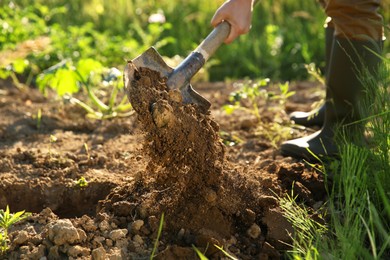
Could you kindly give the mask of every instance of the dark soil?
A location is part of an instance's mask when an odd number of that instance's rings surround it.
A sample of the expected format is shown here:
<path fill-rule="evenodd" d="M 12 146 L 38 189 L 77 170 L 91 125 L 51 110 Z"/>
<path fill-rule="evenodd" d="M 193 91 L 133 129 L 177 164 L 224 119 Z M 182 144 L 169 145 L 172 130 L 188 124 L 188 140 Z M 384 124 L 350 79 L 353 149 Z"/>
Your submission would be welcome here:
<path fill-rule="evenodd" d="M 6 82 L 0 82 L 0 209 L 10 205 L 11 212 L 26 210 L 34 214 L 10 230 L 10 249 L 5 259 L 117 259 L 147 259 L 151 254 L 162 214 L 166 215 L 156 254 L 158 259 L 198 259 L 192 245 L 212 259 L 222 258 L 224 254 L 213 245 L 218 245 L 238 259 L 280 259 L 289 248 L 294 229 L 282 214 L 277 197 L 291 192 L 292 186 L 299 201 L 311 207 L 324 201 L 326 196 L 322 175 L 302 161 L 281 156 L 273 142 L 257 130 L 277 118 L 288 124 L 287 113 L 296 109 L 311 110 L 310 105 L 320 99 L 321 87 L 313 83 L 296 83 L 291 85 L 297 92 L 286 105 L 286 111 L 271 109 L 272 103 L 263 108 L 261 123 L 241 111 L 228 116 L 220 107 L 228 102 L 229 93 L 235 90 L 235 84 L 225 83 L 198 83 L 193 86 L 212 103 L 211 110 L 204 115 L 195 105 L 183 105 L 177 92 L 167 89 L 163 80 L 152 71 L 140 70 L 128 96 L 136 112 L 132 117 L 98 121 L 87 119 L 83 110 L 76 106 L 51 97 L 45 98 L 33 87 L 21 91 Z M 313 129 L 292 129 L 294 137 L 304 135 Z M 237 137 L 243 141 L 232 146 L 223 144 Z M 83 176 L 88 182 L 88 186 L 80 187 L 76 183 Z M 41 120 L 36 119 L 39 109 L 42 115 Z M 51 136 L 58 139 L 51 142 Z"/>

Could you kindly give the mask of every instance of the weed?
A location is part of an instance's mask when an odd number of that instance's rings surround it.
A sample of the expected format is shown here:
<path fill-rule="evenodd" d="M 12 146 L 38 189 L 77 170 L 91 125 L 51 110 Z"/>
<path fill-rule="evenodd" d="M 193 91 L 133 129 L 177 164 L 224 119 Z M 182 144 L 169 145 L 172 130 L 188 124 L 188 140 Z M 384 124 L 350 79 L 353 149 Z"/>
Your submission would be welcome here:
<path fill-rule="evenodd" d="M 164 213 L 162 213 L 160 220 L 157 236 L 155 241 L 154 244 L 151 255 L 150 256 L 150 260 L 152 260 L 155 256 L 158 246 L 162 231 L 164 222 Z"/>
<path fill-rule="evenodd" d="M 208 260 L 208 259 L 198 248 L 193 245 L 192 246 L 192 247 L 196 253 L 200 260 Z"/>
<path fill-rule="evenodd" d="M 229 259 L 234 260 L 238 260 L 238 259 L 234 257 L 224 250 L 223 247 L 217 246 L 219 245 L 213 245 L 222 252 L 223 252 L 224 255 Z"/>
<path fill-rule="evenodd" d="M 80 188 L 84 188 L 88 186 L 88 181 L 84 178 L 86 177 L 81 177 L 76 181 L 75 182 L 75 186 Z"/>
<path fill-rule="evenodd" d="M 32 214 L 24 211 L 20 211 L 16 213 L 10 213 L 9 207 L 7 204 L 5 212 L 2 208 L 0 211 L 0 254 L 4 254 L 8 249 L 9 238 L 8 237 L 8 231 L 11 226 L 23 220 L 31 215 Z"/>
<path fill-rule="evenodd" d="M 40 109 L 38 109 L 36 117 L 36 126 L 38 130 L 41 128 L 42 118 L 42 110 Z"/>
<path fill-rule="evenodd" d="M 227 114 L 231 114 L 238 110 L 252 115 L 256 117 L 258 123 L 257 126 L 257 133 L 267 138 L 275 148 L 283 140 L 289 139 L 291 130 L 283 125 L 283 119 L 280 117 L 275 118 L 270 122 L 263 122 L 261 115 L 267 110 L 265 109 L 272 110 L 283 111 L 288 98 L 295 94 L 295 91 L 290 91 L 288 82 L 278 85 L 278 91 L 276 92 L 266 89 L 269 79 L 263 79 L 256 82 L 248 81 L 244 83 L 237 83 L 236 86 L 238 90 L 231 93 L 229 99 L 230 104 L 224 105 L 223 108 Z"/>
<path fill-rule="evenodd" d="M 311 216 L 308 209 L 303 205 L 298 205 L 296 202 L 296 198 L 293 193 L 293 188 L 290 196 L 288 194 L 284 197 L 278 197 L 280 202 L 280 206 L 283 211 L 283 214 L 289 222 L 293 225 L 295 233 L 294 237 L 292 237 L 293 243 L 293 248 L 290 252 L 291 256 L 295 259 L 319 259 L 318 244 L 318 239 L 324 236 L 328 229 L 326 226 L 314 220 Z M 316 213 L 320 219 L 324 219 L 320 209 Z"/>
<path fill-rule="evenodd" d="M 58 138 L 56 136 L 52 135 L 50 135 L 50 139 L 49 150 L 49 157 L 52 157 L 53 153 L 52 155 L 52 146 L 56 141 L 57 143 Z"/>
<path fill-rule="evenodd" d="M 40 89 L 43 93 L 46 93 L 46 87 L 51 86 L 59 96 L 62 96 L 71 103 L 78 105 L 86 111 L 88 117 L 95 119 L 105 119 L 117 117 L 126 117 L 133 114 L 132 107 L 128 101 L 123 88 L 122 74 L 118 69 L 114 68 L 109 69 L 104 67 L 101 63 L 93 59 L 81 59 L 75 64 L 70 60 L 65 60 L 46 70 L 40 75 L 37 82 Z M 85 102 L 71 95 L 80 91 L 80 86 L 86 90 L 89 100 Z M 107 102 L 103 102 L 94 92 L 93 89 L 100 90 L 102 97 L 108 99 Z M 119 102 L 117 100 L 119 91 L 122 91 L 122 96 Z"/>
<path fill-rule="evenodd" d="M 85 144 L 83 145 L 87 155 L 88 161 L 90 158 L 89 147 L 87 143 L 83 143 Z"/>

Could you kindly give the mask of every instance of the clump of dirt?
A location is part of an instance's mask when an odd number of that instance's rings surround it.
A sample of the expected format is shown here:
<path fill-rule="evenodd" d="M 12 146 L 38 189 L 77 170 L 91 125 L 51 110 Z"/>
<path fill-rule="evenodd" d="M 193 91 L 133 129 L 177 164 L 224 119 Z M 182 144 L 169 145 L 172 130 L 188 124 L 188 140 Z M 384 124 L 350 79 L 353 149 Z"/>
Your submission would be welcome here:
<path fill-rule="evenodd" d="M 138 118 L 145 134 L 144 147 L 144 152 L 150 157 L 149 170 L 158 173 L 158 182 L 172 184 L 176 182 L 185 183 L 182 188 L 186 187 L 204 185 L 202 184 L 214 185 L 218 183 L 224 156 L 224 147 L 218 135 L 219 128 L 217 123 L 201 112 L 197 106 L 191 104 L 183 105 L 180 91 L 168 89 L 165 83 L 166 78 L 161 78 L 158 72 L 144 68 L 135 71 L 134 78 L 127 88 L 129 100 L 138 114 Z"/>
<path fill-rule="evenodd" d="M 114 205 L 130 202 L 135 205 L 133 213 L 143 219 L 154 218 L 164 212 L 166 229 L 171 232 L 164 237 L 184 246 L 197 245 L 210 257 L 220 257 L 222 253 L 213 245 L 224 246 L 232 239 L 234 234 L 243 232 L 248 239 L 257 245 L 253 249 L 258 255 L 267 251 L 263 250 L 268 228 L 262 219 L 267 213 L 279 224 L 284 221 L 284 226 L 292 233 L 291 227 L 277 209 L 269 212 L 268 208 L 277 208 L 277 201 L 270 195 L 270 191 L 259 183 L 252 183 L 229 167 L 224 167 L 224 147 L 218 135 L 219 126 L 208 114 L 204 114 L 196 105 L 182 103 L 180 92 L 168 89 L 165 83 L 166 79 L 160 77 L 158 72 L 145 68 L 135 69 L 134 80 L 127 86 L 129 99 L 137 113 L 142 128 L 145 133 L 144 152 L 149 156 L 150 160 L 145 172 L 135 183 L 112 191 L 105 201 L 100 202 L 100 212 L 118 215 L 118 210 Z M 284 247 L 280 241 L 289 242 L 290 238 L 284 229 L 274 241 L 279 249 Z"/>

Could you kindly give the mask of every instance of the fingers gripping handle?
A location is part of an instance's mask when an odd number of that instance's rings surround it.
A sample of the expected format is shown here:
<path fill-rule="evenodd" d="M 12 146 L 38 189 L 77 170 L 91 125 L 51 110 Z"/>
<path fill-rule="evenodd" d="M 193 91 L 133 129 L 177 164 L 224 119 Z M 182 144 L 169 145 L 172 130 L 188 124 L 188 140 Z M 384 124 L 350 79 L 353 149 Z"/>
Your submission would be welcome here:
<path fill-rule="evenodd" d="M 197 52 L 201 53 L 206 62 L 215 52 L 221 45 L 229 35 L 231 27 L 229 23 L 225 21 L 224 21 L 217 26 L 213 29 L 213 30 L 206 38 L 193 52 Z"/>

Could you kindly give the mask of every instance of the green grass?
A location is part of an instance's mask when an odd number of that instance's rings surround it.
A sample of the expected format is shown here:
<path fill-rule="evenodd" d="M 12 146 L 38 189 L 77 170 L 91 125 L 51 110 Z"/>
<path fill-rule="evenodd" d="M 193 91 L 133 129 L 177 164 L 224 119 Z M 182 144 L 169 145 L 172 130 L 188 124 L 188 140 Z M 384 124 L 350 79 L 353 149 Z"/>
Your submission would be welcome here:
<path fill-rule="evenodd" d="M 388 259 L 390 255 L 390 160 L 390 105 L 389 91 L 390 81 L 390 59 L 383 59 L 383 64 L 380 69 L 378 78 L 363 72 L 361 79 L 366 89 L 366 95 L 361 105 L 362 115 L 366 115 L 364 120 L 369 138 L 368 144 L 361 144 L 351 141 L 357 138 L 341 134 L 343 138 L 340 147 L 340 159 L 325 166 L 325 173 L 332 174 L 332 187 L 329 191 L 329 200 L 327 204 L 327 214 L 324 219 L 328 219 L 327 231 L 325 234 L 319 224 L 313 223 L 304 207 L 298 207 L 290 197 L 281 199 L 281 205 L 285 212 L 285 216 L 293 223 L 296 231 L 291 258 L 298 259 Z"/>

